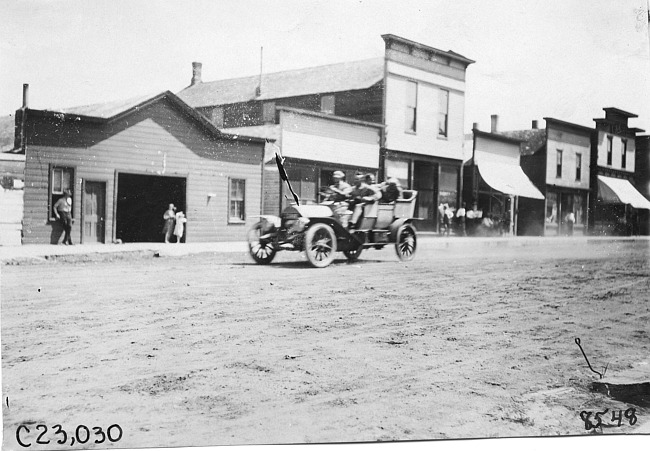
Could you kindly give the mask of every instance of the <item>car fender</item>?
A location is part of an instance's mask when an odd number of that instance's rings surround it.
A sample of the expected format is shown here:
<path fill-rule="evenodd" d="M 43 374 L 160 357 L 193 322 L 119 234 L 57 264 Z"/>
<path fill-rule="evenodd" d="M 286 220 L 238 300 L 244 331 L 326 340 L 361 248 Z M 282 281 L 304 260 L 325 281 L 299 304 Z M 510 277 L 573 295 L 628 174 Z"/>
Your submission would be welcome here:
<path fill-rule="evenodd" d="M 348 230 L 343 227 L 335 218 L 331 217 L 317 217 L 315 218 L 309 218 L 309 226 L 317 223 L 321 223 L 326 224 L 332 228 L 337 236 L 349 236 Z"/>
<path fill-rule="evenodd" d="M 271 215 L 259 215 L 260 221 L 259 221 L 262 225 L 262 230 L 267 233 L 275 230 L 279 228 L 281 224 L 281 219 L 279 216 Z"/>
<path fill-rule="evenodd" d="M 409 224 L 417 231 L 415 227 L 412 223 L 412 218 L 398 218 L 390 224 L 389 228 L 390 234 L 390 240 L 395 243 L 397 236 L 397 232 L 400 227 L 405 224 Z"/>

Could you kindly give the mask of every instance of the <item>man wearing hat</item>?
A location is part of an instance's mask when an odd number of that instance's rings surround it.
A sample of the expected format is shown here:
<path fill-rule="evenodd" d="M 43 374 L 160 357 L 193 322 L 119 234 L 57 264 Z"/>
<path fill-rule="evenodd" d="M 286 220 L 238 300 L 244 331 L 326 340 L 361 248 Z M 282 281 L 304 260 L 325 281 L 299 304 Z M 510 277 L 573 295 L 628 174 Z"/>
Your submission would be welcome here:
<path fill-rule="evenodd" d="M 64 237 L 63 244 L 68 245 L 72 245 L 71 235 L 72 219 L 71 215 L 72 203 L 72 195 L 70 189 L 65 189 L 63 195 L 53 206 L 53 211 L 56 218 L 60 223 L 65 233 Z"/>
<path fill-rule="evenodd" d="M 337 202 L 343 202 L 347 201 L 352 191 L 352 187 L 344 181 L 345 175 L 342 171 L 335 171 L 332 176 L 334 183 L 329 188 L 332 194 L 330 200 Z"/>

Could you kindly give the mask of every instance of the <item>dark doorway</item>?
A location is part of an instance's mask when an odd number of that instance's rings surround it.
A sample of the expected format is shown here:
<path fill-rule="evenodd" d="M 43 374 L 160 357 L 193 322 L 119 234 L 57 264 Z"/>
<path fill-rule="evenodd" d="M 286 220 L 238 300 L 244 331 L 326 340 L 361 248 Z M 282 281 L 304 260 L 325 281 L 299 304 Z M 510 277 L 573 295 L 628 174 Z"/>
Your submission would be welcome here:
<path fill-rule="evenodd" d="M 118 178 L 118 190 L 116 210 L 116 238 L 126 242 L 155 242 L 164 240 L 162 233 L 164 223 L 163 216 L 169 204 L 173 203 L 178 210 L 186 213 L 186 178 L 119 173 Z"/>
<path fill-rule="evenodd" d="M 434 163 L 422 161 L 415 161 L 413 167 L 413 189 L 418 191 L 418 196 L 416 206 L 416 217 L 423 219 L 416 221 L 416 226 L 418 230 L 431 231 L 437 230 L 438 211 L 437 210 L 437 184 L 438 166 Z"/>

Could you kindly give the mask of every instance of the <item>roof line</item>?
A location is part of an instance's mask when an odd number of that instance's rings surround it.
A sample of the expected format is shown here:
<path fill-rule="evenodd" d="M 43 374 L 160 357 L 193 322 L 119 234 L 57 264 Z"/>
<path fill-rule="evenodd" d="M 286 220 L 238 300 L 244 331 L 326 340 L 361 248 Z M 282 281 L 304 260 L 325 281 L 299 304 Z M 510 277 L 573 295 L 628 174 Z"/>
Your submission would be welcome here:
<path fill-rule="evenodd" d="M 391 40 L 401 42 L 419 49 L 427 51 L 438 54 L 442 54 L 448 56 L 453 59 L 469 64 L 477 62 L 450 50 L 446 51 L 439 49 L 414 41 L 392 34 L 385 34 L 380 36 L 386 41 Z"/>
<path fill-rule="evenodd" d="M 222 133 L 214 124 L 172 92 L 168 90 L 160 93 L 108 118 L 104 118 L 96 116 L 89 116 L 72 113 L 66 113 L 58 111 L 28 109 L 29 114 L 35 114 L 42 117 L 57 117 L 61 115 L 65 118 L 77 119 L 93 123 L 100 123 L 107 124 L 119 120 L 132 114 L 139 110 L 165 98 L 169 100 L 179 108 L 182 113 L 194 120 L 211 134 L 218 138 L 238 140 L 250 142 L 257 142 L 262 143 L 267 142 L 262 138 L 253 137 L 238 135 L 233 135 Z"/>
<path fill-rule="evenodd" d="M 565 121 L 550 117 L 543 117 L 543 118 L 547 123 L 547 128 L 548 126 L 548 122 L 556 123 L 583 131 L 593 132 L 595 130 L 592 128 L 573 123 Z"/>
<path fill-rule="evenodd" d="M 317 117 L 334 121 L 338 122 L 342 122 L 366 126 L 378 128 L 382 129 L 386 126 L 383 124 L 366 121 L 339 116 L 329 114 L 325 113 L 290 107 L 283 106 L 279 106 L 275 109 L 282 111 L 292 112 L 301 115 Z"/>
<path fill-rule="evenodd" d="M 513 138 L 497 133 L 493 133 L 479 130 L 477 129 L 473 129 L 473 133 L 477 136 L 481 136 L 491 138 L 505 142 L 519 144 L 528 141 L 524 139 Z"/>
<path fill-rule="evenodd" d="M 317 70 L 332 66 L 336 66 L 349 63 L 357 63 L 375 60 L 384 59 L 384 56 L 378 56 L 376 57 L 357 60 L 340 61 L 335 63 L 330 63 L 322 65 L 314 66 L 301 67 L 293 69 L 289 69 L 272 72 L 266 72 L 262 73 L 262 77 L 267 76 L 300 71 L 309 70 Z M 184 90 L 193 86 L 206 85 L 213 83 L 218 83 L 235 80 L 253 79 L 258 81 L 260 74 L 255 75 L 246 75 L 238 77 L 233 77 L 208 81 L 206 82 L 202 81 L 199 83 L 192 85 L 191 84 L 182 89 Z"/>

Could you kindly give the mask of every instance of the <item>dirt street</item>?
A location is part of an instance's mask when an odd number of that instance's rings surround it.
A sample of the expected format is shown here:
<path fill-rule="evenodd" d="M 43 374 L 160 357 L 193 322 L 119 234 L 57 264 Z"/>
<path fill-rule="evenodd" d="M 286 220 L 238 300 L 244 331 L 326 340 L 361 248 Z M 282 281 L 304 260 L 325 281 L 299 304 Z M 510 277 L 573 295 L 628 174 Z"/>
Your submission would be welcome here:
<path fill-rule="evenodd" d="M 55 424 L 70 435 L 85 438 L 84 424 L 92 437 L 84 447 L 143 447 L 265 443 L 359 441 L 588 434 L 580 411 L 622 411 L 635 406 L 638 420 L 632 427 L 625 416 L 620 427 L 610 421 L 595 433 L 631 433 L 650 422 L 650 409 L 616 401 L 587 389 L 599 377 L 590 371 L 574 339 L 578 336 L 594 369 L 612 374 L 634 361 L 650 356 L 649 258 L 647 244 L 614 242 L 577 246 L 549 242 L 549 246 L 428 249 L 424 244 L 413 262 L 399 263 L 392 249 L 365 252 L 353 265 L 342 259 L 326 269 L 311 269 L 300 254 L 282 253 L 270 267 L 256 266 L 246 255 L 206 254 L 178 257 L 124 259 L 114 255 L 101 261 L 74 261 L 2 267 L 2 347 L 4 431 L 7 449 L 17 449 L 16 430 L 22 423 L 21 440 L 34 442 L 45 424 L 51 448 L 56 448 Z M 121 440 L 93 445 L 97 426 L 104 432 L 115 423 L 123 430 Z"/>

